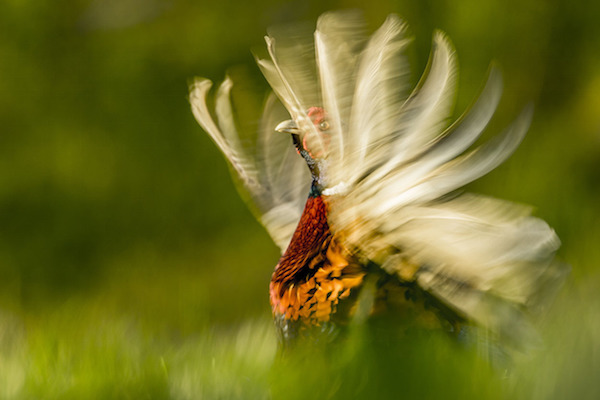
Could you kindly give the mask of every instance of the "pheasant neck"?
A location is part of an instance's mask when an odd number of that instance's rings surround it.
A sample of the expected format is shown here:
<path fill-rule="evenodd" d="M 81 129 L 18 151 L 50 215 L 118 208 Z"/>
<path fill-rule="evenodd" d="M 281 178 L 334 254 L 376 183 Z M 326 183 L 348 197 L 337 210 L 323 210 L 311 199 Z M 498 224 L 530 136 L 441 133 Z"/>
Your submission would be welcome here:
<path fill-rule="evenodd" d="M 330 236 L 329 226 L 327 222 L 327 205 L 324 201 L 319 186 L 316 181 L 313 181 L 308 199 L 298 225 L 293 235 L 290 243 L 279 262 L 272 277 L 272 281 L 283 282 L 285 286 L 297 281 L 303 277 L 303 270 L 308 269 L 311 258 L 317 253 L 321 251 L 324 244 L 328 244 Z"/>
<path fill-rule="evenodd" d="M 300 138 L 298 134 L 292 134 L 292 139 L 297 151 L 303 158 L 306 162 L 313 178 L 313 187 L 319 181 L 320 175 L 320 171 L 318 163 L 304 147 Z"/>

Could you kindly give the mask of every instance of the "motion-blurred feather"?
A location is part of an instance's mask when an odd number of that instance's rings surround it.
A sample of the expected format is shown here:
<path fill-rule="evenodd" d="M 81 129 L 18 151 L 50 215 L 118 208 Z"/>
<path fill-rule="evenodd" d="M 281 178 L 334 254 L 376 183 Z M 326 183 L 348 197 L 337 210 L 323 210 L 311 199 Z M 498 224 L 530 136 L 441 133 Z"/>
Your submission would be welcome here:
<path fill-rule="evenodd" d="M 531 120 L 532 108 L 528 107 L 501 135 L 469 152 L 492 118 L 501 96 L 502 79 L 497 68 L 491 68 L 486 85 L 470 109 L 450 125 L 456 95 L 457 63 L 453 46 L 445 34 L 436 31 L 427 69 L 414 90 L 409 90 L 409 69 L 404 52 L 410 42 L 404 22 L 392 14 L 372 36 L 366 36 L 365 24 L 359 12 L 329 12 L 319 18 L 314 36 L 289 28 L 271 31 L 266 39 L 270 58 L 256 61 L 292 120 L 283 121 L 281 106 L 272 95 L 266 102 L 255 153 L 241 146 L 229 101 L 231 82 L 227 79 L 216 93 L 215 120 L 205 104 L 210 82 L 200 79 L 193 85 L 190 99 L 195 117 L 224 153 L 258 209 L 259 218 L 284 253 L 271 277 L 270 294 L 275 320 L 286 343 L 300 336 L 322 335 L 370 314 L 393 313 L 409 309 L 435 315 L 438 325 L 456 333 L 473 324 L 502 340 L 518 345 L 533 337 L 529 314 L 550 298 L 564 278 L 565 269 L 553 260 L 560 241 L 547 223 L 530 215 L 530 208 L 478 195 L 452 192 L 491 171 L 512 154 L 523 138 Z"/>

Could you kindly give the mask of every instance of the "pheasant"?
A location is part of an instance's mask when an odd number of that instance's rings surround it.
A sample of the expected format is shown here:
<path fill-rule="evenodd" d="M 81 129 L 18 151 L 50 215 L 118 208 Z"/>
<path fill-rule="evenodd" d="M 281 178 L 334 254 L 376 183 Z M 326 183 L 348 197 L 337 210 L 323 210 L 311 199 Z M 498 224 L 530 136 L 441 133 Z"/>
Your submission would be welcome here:
<path fill-rule="evenodd" d="M 424 76 L 411 91 L 405 50 L 411 41 L 405 23 L 393 14 L 369 37 L 360 13 L 352 11 L 329 12 L 319 17 L 314 35 L 299 35 L 290 30 L 272 30 L 266 38 L 269 57 L 256 61 L 274 92 L 267 99 L 255 141 L 241 139 L 231 102 L 232 79 L 226 78 L 215 93 L 214 111 L 206 104 L 212 82 L 197 77 L 190 89 L 190 100 L 195 118 L 223 152 L 258 218 L 283 252 L 270 281 L 270 300 L 275 321 L 284 344 L 314 334 L 329 334 L 351 322 L 389 313 L 457 333 L 464 324 L 482 327 L 500 338 L 518 340 L 530 331 L 529 313 L 545 305 L 562 280 L 565 269 L 553 259 L 561 241 L 545 222 L 532 216 L 529 207 L 485 196 L 458 192 L 459 188 L 494 169 L 516 149 L 529 126 L 533 110 L 528 106 L 502 134 L 469 152 L 492 118 L 501 96 L 501 73 L 493 66 L 479 97 L 456 122 L 448 124 L 456 98 L 457 64 L 454 48 L 444 32 L 435 31 L 431 54 Z"/>

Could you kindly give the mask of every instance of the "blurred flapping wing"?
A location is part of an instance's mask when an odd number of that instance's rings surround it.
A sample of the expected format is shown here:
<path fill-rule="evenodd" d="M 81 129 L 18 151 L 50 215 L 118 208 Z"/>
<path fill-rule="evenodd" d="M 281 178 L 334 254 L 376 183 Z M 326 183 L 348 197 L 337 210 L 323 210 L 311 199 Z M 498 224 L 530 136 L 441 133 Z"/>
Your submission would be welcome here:
<path fill-rule="evenodd" d="M 527 328 L 526 315 L 562 282 L 565 270 L 552 260 L 560 243 L 554 231 L 543 221 L 531 216 L 528 208 L 483 196 L 450 194 L 455 190 L 491 171 L 512 154 L 526 133 L 532 116 L 532 107 L 526 107 L 519 117 L 501 135 L 479 147 L 468 151 L 487 126 L 495 111 L 501 95 L 502 81 L 499 71 L 493 67 L 479 97 L 455 123 L 450 124 L 456 93 L 457 63 L 453 46 L 443 32 L 434 33 L 431 57 L 421 80 L 412 92 L 407 92 L 409 71 L 404 52 L 409 41 L 404 24 L 392 14 L 371 37 L 366 37 L 361 14 L 346 11 L 327 13 L 320 17 L 314 37 L 314 56 L 298 58 L 287 48 L 280 52 L 274 36 L 267 39 L 272 60 L 259 60 L 265 75 L 305 135 L 316 136 L 322 140 L 304 142 L 321 148 L 310 154 L 320 154 L 325 141 L 325 155 L 320 157 L 323 173 L 321 181 L 329 206 L 328 220 L 332 230 L 355 255 L 377 262 L 387 271 L 405 280 L 414 281 L 462 315 L 506 337 L 523 337 Z M 326 133 L 316 131 L 304 111 L 313 106 L 324 107 L 331 128 Z M 311 40 L 305 40 L 303 48 L 312 50 Z M 307 86 L 315 99 L 308 101 Z"/>
<path fill-rule="evenodd" d="M 252 141 L 241 140 L 235 121 L 231 103 L 232 82 L 228 77 L 218 88 L 215 97 L 215 119 L 209 110 L 206 100 L 212 84 L 208 79 L 197 78 L 190 88 L 190 101 L 195 118 L 224 154 L 232 169 L 232 174 L 238 181 L 238 189 L 244 198 L 248 199 L 258 219 L 265 227 L 274 241 L 280 248 L 282 252 L 286 249 L 301 215 L 311 181 L 310 174 L 301 158 L 298 157 L 289 137 L 273 130 L 274 126 L 288 115 L 273 94 L 268 97 L 256 137 Z"/>

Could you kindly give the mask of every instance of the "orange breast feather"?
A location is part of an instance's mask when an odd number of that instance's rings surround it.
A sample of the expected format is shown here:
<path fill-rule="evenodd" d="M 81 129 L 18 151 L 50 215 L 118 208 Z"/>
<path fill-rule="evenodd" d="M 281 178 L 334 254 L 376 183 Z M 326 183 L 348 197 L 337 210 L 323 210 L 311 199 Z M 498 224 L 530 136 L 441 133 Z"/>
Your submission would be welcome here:
<path fill-rule="evenodd" d="M 354 262 L 332 236 L 327 223 L 327 205 L 321 196 L 308 198 L 300 221 L 288 248 L 277 265 L 270 284 L 270 298 L 274 316 L 282 316 L 289 321 L 297 321 L 307 325 L 317 325 L 330 320 L 332 315 L 336 313 L 340 302 L 349 297 L 351 293 L 361 285 L 364 275 L 361 267 Z"/>

